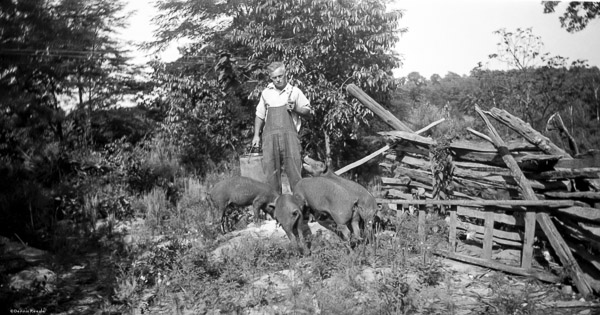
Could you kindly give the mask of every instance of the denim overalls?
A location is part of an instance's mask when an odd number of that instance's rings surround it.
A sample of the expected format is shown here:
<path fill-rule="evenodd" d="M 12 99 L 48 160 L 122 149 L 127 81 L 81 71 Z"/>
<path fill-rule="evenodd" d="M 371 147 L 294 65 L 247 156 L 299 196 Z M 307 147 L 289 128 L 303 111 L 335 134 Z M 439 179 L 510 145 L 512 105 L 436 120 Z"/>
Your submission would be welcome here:
<path fill-rule="evenodd" d="M 266 104 L 268 111 L 265 120 L 265 125 L 263 131 L 263 168 L 267 178 L 267 183 L 279 193 L 282 194 L 281 173 L 281 162 L 283 162 L 290 184 L 292 190 L 297 182 L 301 179 L 301 171 L 302 163 L 300 151 L 301 149 L 298 133 L 292 119 L 291 113 L 287 110 L 287 106 L 275 107 L 270 107 Z"/>

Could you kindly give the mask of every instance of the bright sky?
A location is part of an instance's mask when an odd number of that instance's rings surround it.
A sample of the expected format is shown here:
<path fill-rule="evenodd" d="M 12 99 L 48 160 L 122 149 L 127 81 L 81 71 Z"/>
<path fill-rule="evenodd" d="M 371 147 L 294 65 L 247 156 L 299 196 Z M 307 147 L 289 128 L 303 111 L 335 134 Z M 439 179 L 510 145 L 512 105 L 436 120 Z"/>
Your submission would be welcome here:
<path fill-rule="evenodd" d="M 563 12 L 566 4 L 557 7 L 557 12 L 552 14 L 544 14 L 541 1 L 489 0 L 411 0 L 407 1 L 396 1 L 395 7 L 406 10 L 400 24 L 409 30 L 403 35 L 397 47 L 398 52 L 404 56 L 403 67 L 395 72 L 396 76 L 405 76 L 415 70 L 428 79 L 434 72 L 444 77 L 449 71 L 466 76 L 479 61 L 486 62 L 489 54 L 496 53 L 496 45 L 499 41 L 499 36 L 492 33 L 498 29 L 505 28 L 510 31 L 532 27 L 533 34 L 539 36 L 544 44 L 542 52 L 548 52 L 552 55 L 567 57 L 571 60 L 584 59 L 592 66 L 600 66 L 600 20 L 593 20 L 584 31 L 571 34 L 560 27 L 559 14 Z"/>
<path fill-rule="evenodd" d="M 559 5 L 555 14 L 543 14 L 543 7 L 540 0 L 409 0 L 405 1 L 397 0 L 392 4 L 392 8 L 404 9 L 404 15 L 400 22 L 401 26 L 408 28 L 408 32 L 402 35 L 396 50 L 403 56 L 403 67 L 395 71 L 396 77 L 405 76 L 416 70 L 427 79 L 434 73 L 444 76 L 449 72 L 467 76 L 480 60 L 485 63 L 489 55 L 496 52 L 496 45 L 500 38 L 492 33 L 502 27 L 510 31 L 532 27 L 533 34 L 539 36 L 544 44 L 543 52 L 567 57 L 572 61 L 579 59 L 587 60 L 590 65 L 600 67 L 600 19 L 593 20 L 584 31 L 571 34 L 560 27 L 559 16 L 564 10 L 565 4 Z M 150 0 L 128 0 L 128 10 L 137 10 L 130 20 L 130 26 L 123 34 L 124 39 L 134 41 L 143 41 L 152 39 L 153 26 L 149 21 L 156 12 Z M 177 49 L 174 45 L 160 57 L 167 62 L 177 58 Z M 134 58 L 135 62 L 143 63 L 150 58 L 141 53 Z"/>

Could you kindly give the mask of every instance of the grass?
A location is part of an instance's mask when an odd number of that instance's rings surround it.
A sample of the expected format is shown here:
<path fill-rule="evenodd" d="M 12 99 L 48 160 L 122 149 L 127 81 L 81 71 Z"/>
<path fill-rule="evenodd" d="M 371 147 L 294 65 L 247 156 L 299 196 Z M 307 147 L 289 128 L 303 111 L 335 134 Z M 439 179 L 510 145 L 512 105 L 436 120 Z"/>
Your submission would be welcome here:
<path fill-rule="evenodd" d="M 388 231 L 369 244 L 361 243 L 352 249 L 338 238 L 317 233 L 312 240 L 312 255 L 300 256 L 285 238 L 268 237 L 259 239 L 244 237 L 231 249 L 224 251 L 221 259 L 215 260 L 211 252 L 232 238 L 231 234 L 223 235 L 219 232 L 218 215 L 206 200 L 207 193 L 214 184 L 223 179 L 238 174 L 237 163 L 225 163 L 203 178 L 183 175 L 170 171 L 164 173 L 175 174 L 170 186 L 158 185 L 138 195 L 127 195 L 123 189 L 106 185 L 85 195 L 82 204 L 83 222 L 54 230 L 54 247 L 67 269 L 80 264 L 100 283 L 81 284 L 82 288 L 93 284 L 101 287 L 103 299 L 90 308 L 105 313 L 193 314 L 242 313 L 253 310 L 257 313 L 280 314 L 454 314 L 456 306 L 449 291 L 452 286 L 449 275 L 438 258 L 431 255 L 430 249 L 445 243 L 448 233 L 443 216 L 432 213 L 426 220 L 427 241 L 423 245 L 417 234 L 417 215 L 396 215 L 395 211 L 388 214 Z M 492 314 L 531 314 L 536 302 L 504 288 L 508 285 L 503 278 L 493 279 L 494 296 L 480 300 Z M 168 151 L 150 152 L 148 160 L 154 169 L 174 170 L 179 168 Z M 142 218 L 144 223 L 132 226 L 126 237 L 117 227 L 122 219 L 129 220 L 130 216 L 117 217 L 119 213 L 129 213 L 136 219 Z M 103 227 L 94 229 L 101 211 L 107 212 Z M 168 187 L 177 193 L 169 197 Z M 83 254 L 94 254 L 91 259 Z M 58 300 L 67 298 L 58 294 Z"/>
<path fill-rule="evenodd" d="M 225 251 L 221 260 L 215 262 L 209 253 L 228 239 L 217 232 L 213 210 L 205 201 L 205 192 L 212 183 L 189 178 L 182 180 L 184 189 L 177 205 L 171 206 L 165 201 L 164 194 L 157 190 L 141 197 L 147 219 L 144 228 L 151 231 L 137 231 L 142 234 L 167 235 L 161 239 L 145 238 L 130 255 L 131 261 L 121 265 L 113 297 L 131 311 L 146 307 L 150 313 L 161 308 L 186 310 L 192 313 L 202 313 L 208 310 L 218 310 L 223 313 L 236 313 L 251 309 L 275 313 L 285 310 L 301 314 L 406 314 L 414 310 L 414 289 L 418 286 L 434 286 L 445 278 L 437 263 L 421 264 L 423 254 L 419 250 L 416 234 L 416 217 L 409 216 L 402 221 L 403 226 L 397 230 L 398 236 L 370 244 L 360 244 L 352 250 L 337 237 L 328 238 L 318 234 L 313 239 L 312 256 L 299 256 L 286 240 L 245 238 L 232 249 Z M 260 279 L 278 276 L 283 278 L 283 284 L 272 279 L 260 285 Z M 410 283 L 409 273 L 415 273 L 425 280 Z M 168 217 L 160 222 L 161 214 L 168 213 Z M 211 181 L 218 181 L 218 176 Z"/>

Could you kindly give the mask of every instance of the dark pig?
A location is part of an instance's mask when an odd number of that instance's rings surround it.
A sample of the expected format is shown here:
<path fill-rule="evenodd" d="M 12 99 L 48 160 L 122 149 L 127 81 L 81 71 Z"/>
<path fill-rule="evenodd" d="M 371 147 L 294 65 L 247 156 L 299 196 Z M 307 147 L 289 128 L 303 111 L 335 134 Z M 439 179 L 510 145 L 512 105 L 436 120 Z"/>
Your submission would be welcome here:
<path fill-rule="evenodd" d="M 358 213 L 363 221 L 366 231 L 366 235 L 371 236 L 372 234 L 372 229 L 376 214 L 378 210 L 378 206 L 375 197 L 363 186 L 353 181 L 344 178 L 334 173 L 332 169 L 327 167 L 325 163 L 311 159 L 311 158 L 307 156 L 303 159 L 304 161 L 303 168 L 314 177 L 318 177 L 318 176 L 331 179 L 349 191 L 354 196 L 358 197 Z"/>
<path fill-rule="evenodd" d="M 275 203 L 274 217 L 283 229 L 292 243 L 294 243 L 302 254 L 310 252 L 310 242 L 306 239 L 312 234 L 308 225 L 308 218 L 303 215 L 302 206 L 297 198 L 290 194 L 283 194 L 278 197 Z"/>
<path fill-rule="evenodd" d="M 227 208 L 232 205 L 241 206 L 253 206 L 254 216 L 255 222 L 259 222 L 260 209 L 272 216 L 274 208 L 275 202 L 279 194 L 268 185 L 248 177 L 236 176 L 224 180 L 217 183 L 209 192 L 209 198 L 220 213 L 221 219 L 221 230 L 225 234 L 225 213 Z"/>
<path fill-rule="evenodd" d="M 335 222 L 346 240 L 350 240 L 351 236 L 350 226 L 355 236 L 359 238 L 360 232 L 359 225 L 360 217 L 355 210 L 358 198 L 352 194 L 346 189 L 336 182 L 323 177 L 302 178 L 294 188 L 294 197 L 297 203 L 303 207 L 308 207 L 313 214 L 315 218 L 319 218 L 324 213 L 331 217 Z M 319 221 L 323 226 L 335 232 L 329 224 L 323 224 Z M 305 211 L 305 216 L 309 216 Z"/>

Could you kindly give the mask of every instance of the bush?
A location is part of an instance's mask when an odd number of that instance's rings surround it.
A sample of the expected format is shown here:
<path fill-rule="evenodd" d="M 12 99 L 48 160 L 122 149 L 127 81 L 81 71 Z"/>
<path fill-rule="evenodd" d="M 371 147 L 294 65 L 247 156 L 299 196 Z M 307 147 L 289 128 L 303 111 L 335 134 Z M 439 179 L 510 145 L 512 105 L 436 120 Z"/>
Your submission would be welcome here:
<path fill-rule="evenodd" d="M 133 192 L 138 193 L 142 193 L 150 191 L 155 186 L 159 186 L 166 190 L 169 195 L 169 199 L 176 198 L 176 193 L 173 189 L 173 184 L 175 180 L 183 171 L 179 164 L 179 152 L 175 146 L 167 142 L 161 138 L 156 138 L 149 141 L 145 142 L 142 148 L 138 150 L 137 154 L 132 157 L 128 166 L 127 175 L 129 185 Z"/>

